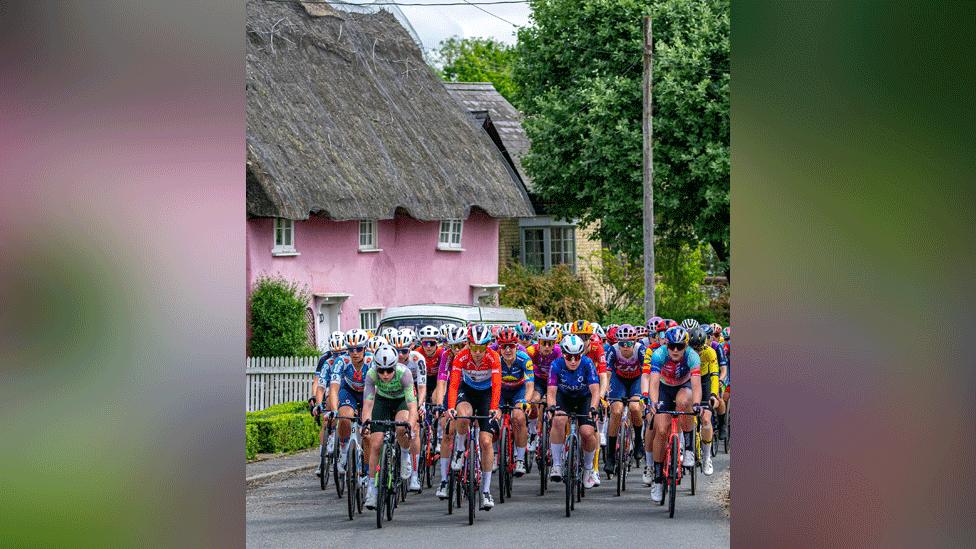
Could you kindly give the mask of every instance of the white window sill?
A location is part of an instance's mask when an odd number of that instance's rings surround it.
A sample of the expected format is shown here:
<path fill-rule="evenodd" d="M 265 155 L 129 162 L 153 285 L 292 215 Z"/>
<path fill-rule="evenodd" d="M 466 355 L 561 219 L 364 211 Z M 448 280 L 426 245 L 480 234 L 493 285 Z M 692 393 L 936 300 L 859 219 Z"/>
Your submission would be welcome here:
<path fill-rule="evenodd" d="M 463 248 L 455 248 L 438 246 L 436 249 L 437 251 L 450 252 L 463 252 L 466 250 Z"/>
<path fill-rule="evenodd" d="M 272 255 L 276 257 L 292 257 L 302 255 L 294 249 L 289 250 L 287 249 L 280 249 L 276 250 L 272 249 Z"/>
<path fill-rule="evenodd" d="M 378 248 L 359 248 L 358 251 L 360 253 L 378 253 L 383 251 L 382 249 Z"/>

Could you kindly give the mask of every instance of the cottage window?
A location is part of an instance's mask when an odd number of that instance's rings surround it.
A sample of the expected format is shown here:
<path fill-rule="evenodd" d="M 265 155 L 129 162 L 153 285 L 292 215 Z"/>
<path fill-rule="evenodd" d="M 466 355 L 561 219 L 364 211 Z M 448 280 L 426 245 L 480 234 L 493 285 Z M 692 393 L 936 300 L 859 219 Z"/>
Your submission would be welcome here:
<path fill-rule="evenodd" d="M 369 309 L 360 309 L 359 315 L 360 321 L 360 329 L 367 330 L 375 331 L 378 325 L 378 321 L 381 309 L 375 308 Z"/>
<path fill-rule="evenodd" d="M 461 244 L 463 221 L 458 219 L 456 220 L 444 220 L 440 222 L 439 238 L 437 248 L 443 250 L 462 250 Z"/>
<path fill-rule="evenodd" d="M 292 256 L 299 255 L 294 245 L 294 221 L 289 219 L 279 218 L 275 218 L 274 225 L 274 246 L 272 250 L 272 254 L 278 256 Z"/>
<path fill-rule="evenodd" d="M 558 225 L 529 225 L 521 227 L 521 262 L 527 267 L 538 272 L 546 272 L 561 264 L 567 265 L 571 271 L 576 272 L 575 226 L 568 224 Z"/>
<path fill-rule="evenodd" d="M 361 220 L 359 224 L 359 251 L 379 251 L 378 245 L 377 222 L 376 220 Z"/>

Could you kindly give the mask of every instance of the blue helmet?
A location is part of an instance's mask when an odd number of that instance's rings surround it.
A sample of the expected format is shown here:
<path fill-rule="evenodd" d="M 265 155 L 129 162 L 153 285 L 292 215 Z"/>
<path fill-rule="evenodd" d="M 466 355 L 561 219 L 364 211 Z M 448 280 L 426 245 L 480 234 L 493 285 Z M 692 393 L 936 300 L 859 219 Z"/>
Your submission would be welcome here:
<path fill-rule="evenodd" d="M 669 344 L 688 343 L 689 336 L 688 331 L 680 326 L 676 326 L 668 329 L 665 333 L 665 339 Z"/>

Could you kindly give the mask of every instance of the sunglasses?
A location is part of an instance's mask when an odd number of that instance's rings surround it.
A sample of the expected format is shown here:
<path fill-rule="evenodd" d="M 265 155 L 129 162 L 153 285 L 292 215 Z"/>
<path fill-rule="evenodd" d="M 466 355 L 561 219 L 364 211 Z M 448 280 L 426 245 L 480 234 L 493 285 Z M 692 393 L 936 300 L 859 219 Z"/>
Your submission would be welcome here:
<path fill-rule="evenodd" d="M 544 340 L 540 340 L 539 343 L 540 346 L 548 346 L 546 347 L 554 346 L 555 342 L 553 341 Z"/>
<path fill-rule="evenodd" d="M 468 347 L 470 351 L 475 352 L 485 352 L 488 346 L 484 345 L 470 344 Z"/>
<path fill-rule="evenodd" d="M 423 340 L 422 345 L 427 346 L 436 346 L 437 344 L 437 342 L 428 340 L 429 341 L 424 341 Z"/>
<path fill-rule="evenodd" d="M 452 350 L 456 351 L 464 349 L 465 345 L 466 344 L 452 344 L 451 346 Z"/>
<path fill-rule="evenodd" d="M 567 362 L 571 360 L 575 362 L 581 360 L 581 354 L 565 354 L 564 356 Z"/>
<path fill-rule="evenodd" d="M 377 373 L 380 374 L 391 374 L 393 373 L 395 369 L 393 368 L 376 368 Z"/>
<path fill-rule="evenodd" d="M 628 347 L 626 348 L 632 347 L 635 345 L 635 341 L 620 341 L 619 344 L 622 347 Z"/>
<path fill-rule="evenodd" d="M 410 353 L 410 349 L 408 348 L 404 349 L 399 349 L 397 350 L 399 354 L 404 355 L 408 354 Z"/>
<path fill-rule="evenodd" d="M 353 352 L 358 352 L 356 353 L 364 352 L 365 348 L 366 347 L 360 346 L 356 346 L 358 347 L 350 347 L 349 346 L 348 351 Z"/>
<path fill-rule="evenodd" d="M 504 344 L 499 346 L 501 349 L 506 350 L 514 349 L 518 346 L 515 344 Z"/>
<path fill-rule="evenodd" d="M 668 343 L 666 347 L 670 350 L 676 351 L 683 350 L 685 349 L 686 345 L 685 343 Z"/>

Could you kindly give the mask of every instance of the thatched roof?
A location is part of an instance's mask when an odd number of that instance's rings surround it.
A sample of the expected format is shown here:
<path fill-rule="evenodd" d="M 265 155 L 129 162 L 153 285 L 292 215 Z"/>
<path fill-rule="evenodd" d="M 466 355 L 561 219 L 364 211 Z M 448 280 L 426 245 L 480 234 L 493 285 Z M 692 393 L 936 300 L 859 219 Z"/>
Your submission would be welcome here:
<path fill-rule="evenodd" d="M 468 112 L 488 111 L 493 124 L 512 159 L 522 179 L 531 191 L 531 182 L 521 164 L 521 157 L 529 151 L 530 141 L 521 125 L 522 115 L 496 90 L 491 82 L 446 82 L 445 87 Z"/>
<path fill-rule="evenodd" d="M 247 201 L 248 215 L 305 219 L 312 213 L 320 213 L 337 220 L 393 218 L 398 207 L 419 220 L 466 218 L 472 205 L 495 217 L 521 217 L 535 215 L 524 187 L 507 172 L 505 161 L 488 136 L 470 124 L 470 115 L 460 108 L 425 62 L 409 35 L 388 12 L 365 14 L 342 12 L 315 5 L 315 17 L 298 3 L 247 0 L 246 92 L 247 96 Z"/>

